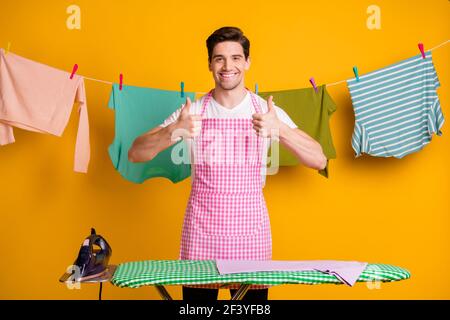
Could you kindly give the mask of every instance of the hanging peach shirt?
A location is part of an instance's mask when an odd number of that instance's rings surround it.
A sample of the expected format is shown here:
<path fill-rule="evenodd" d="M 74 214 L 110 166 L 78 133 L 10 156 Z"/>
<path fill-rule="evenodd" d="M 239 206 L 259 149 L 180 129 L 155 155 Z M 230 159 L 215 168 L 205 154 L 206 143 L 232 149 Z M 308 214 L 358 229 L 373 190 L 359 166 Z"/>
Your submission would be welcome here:
<path fill-rule="evenodd" d="M 74 171 L 86 173 L 90 158 L 89 128 L 85 89 L 83 77 L 75 75 L 70 80 L 70 73 L 24 58 L 10 52 L 6 56 L 4 50 L 0 48 L 0 145 L 14 143 L 13 126 L 25 130 L 51 134 L 57 136 L 61 136 L 68 122 L 74 102 L 78 102 L 79 123 L 76 141 Z"/>

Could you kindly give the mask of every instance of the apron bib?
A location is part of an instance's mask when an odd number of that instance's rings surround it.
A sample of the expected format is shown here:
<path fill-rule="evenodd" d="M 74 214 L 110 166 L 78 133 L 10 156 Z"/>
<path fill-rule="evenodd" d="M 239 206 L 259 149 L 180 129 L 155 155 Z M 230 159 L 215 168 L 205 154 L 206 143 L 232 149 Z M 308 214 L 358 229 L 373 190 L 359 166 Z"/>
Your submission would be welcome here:
<path fill-rule="evenodd" d="M 262 169 L 263 139 L 257 135 L 253 128 L 252 119 L 242 118 L 207 118 L 202 121 L 202 126 L 200 135 L 192 140 L 194 171 L 191 191 L 185 214 L 182 232 L 180 259 L 187 260 L 212 260 L 219 259 L 242 260 L 270 260 L 272 256 L 272 246 L 270 224 L 267 208 L 262 191 L 263 183 Z M 212 96 L 212 90 L 204 100 L 201 110 L 203 116 Z M 255 112 L 261 113 L 261 109 L 254 95 L 249 91 Z M 198 287 L 216 287 L 220 285 L 199 285 Z M 265 286 L 252 286 L 252 288 L 262 288 Z"/>

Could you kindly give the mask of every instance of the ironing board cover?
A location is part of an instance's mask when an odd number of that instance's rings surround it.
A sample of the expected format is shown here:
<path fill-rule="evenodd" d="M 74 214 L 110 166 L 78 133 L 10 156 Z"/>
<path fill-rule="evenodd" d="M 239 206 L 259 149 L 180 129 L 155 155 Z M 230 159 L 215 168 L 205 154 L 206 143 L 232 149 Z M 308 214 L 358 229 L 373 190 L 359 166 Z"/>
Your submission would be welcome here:
<path fill-rule="evenodd" d="M 232 283 L 240 283 L 273 285 L 288 284 L 341 284 L 340 280 L 334 276 L 317 271 L 278 271 L 241 273 L 220 275 L 218 271 L 214 260 L 152 260 L 148 261 L 127 262 L 119 265 L 111 281 L 115 286 L 124 287 L 136 288 L 147 285 L 176 285 L 221 283 L 225 285 Z M 366 268 L 358 278 L 357 282 L 367 282 L 378 281 L 387 282 L 403 280 L 411 277 L 409 271 L 403 268 L 386 264 L 368 264 Z"/>

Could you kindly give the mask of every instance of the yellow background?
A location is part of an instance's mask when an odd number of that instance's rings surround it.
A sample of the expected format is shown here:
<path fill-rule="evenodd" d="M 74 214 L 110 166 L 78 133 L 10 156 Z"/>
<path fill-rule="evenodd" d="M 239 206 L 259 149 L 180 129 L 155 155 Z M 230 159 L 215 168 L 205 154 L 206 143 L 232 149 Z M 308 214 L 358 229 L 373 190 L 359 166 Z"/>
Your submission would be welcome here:
<path fill-rule="evenodd" d="M 79 75 L 118 82 L 119 73 L 123 73 L 125 84 L 178 90 L 180 81 L 185 81 L 187 91 L 205 92 L 214 85 L 207 67 L 206 38 L 217 28 L 227 25 L 239 26 L 250 39 L 252 65 L 246 77 L 246 86 L 253 88 L 256 81 L 261 91 L 305 87 L 310 86 L 308 79 L 313 75 L 318 85 L 353 77 L 352 66 L 357 65 L 362 74 L 418 54 L 417 42 L 423 42 L 426 50 L 449 38 L 450 4 L 447 0 L 421 1 L 218 1 L 46 1 L 2 0 L 0 4 L 0 46 L 5 48 L 9 40 L 14 53 L 70 72 L 74 63 L 79 63 Z M 382 284 L 380 289 L 369 289 L 365 283 L 352 288 L 342 285 L 284 285 L 270 289 L 270 299 L 450 299 L 450 213 L 449 206 L 450 136 L 445 123 L 442 137 L 435 137 L 423 150 L 400 159 L 364 157 L 355 159 L 350 141 L 354 123 L 354 117 L 347 86 L 343 83 L 328 89 L 338 107 L 330 123 L 338 158 L 331 162 L 329 180 L 306 167 L 282 168 L 277 175 L 268 177 L 265 193 L 272 224 L 274 259 L 328 259 L 353 260 L 393 264 L 407 268 L 412 274 L 411 280 Z M 114 136 L 114 112 L 107 107 L 110 85 L 86 80 L 91 140 L 91 160 L 88 175 L 72 172 L 74 146 L 78 119 L 74 111 L 62 138 L 15 129 L 16 144 L 0 147 L 0 299 L 97 299 L 98 285 L 83 285 L 80 290 L 69 290 L 57 280 L 76 257 L 80 246 L 92 226 L 109 241 L 113 249 L 112 263 L 150 259 L 177 259 L 183 216 L 190 189 L 190 178 L 176 185 L 164 178 L 151 179 L 140 185 L 126 181 L 114 169 L 106 151 Z M 449 117 L 449 45 L 432 52 L 441 85 L 438 91 L 444 115 Z M 160 299 L 154 288 L 122 289 L 106 284 L 103 291 L 103 299 Z M 376 3 L 381 9 L 381 30 L 370 30 L 366 27 L 367 7 Z M 71 3 L 81 7 L 81 30 L 68 30 L 66 9 Z M 181 287 L 167 287 L 174 298 L 181 298 Z M 229 293 L 223 289 L 218 297 L 227 300 Z"/>

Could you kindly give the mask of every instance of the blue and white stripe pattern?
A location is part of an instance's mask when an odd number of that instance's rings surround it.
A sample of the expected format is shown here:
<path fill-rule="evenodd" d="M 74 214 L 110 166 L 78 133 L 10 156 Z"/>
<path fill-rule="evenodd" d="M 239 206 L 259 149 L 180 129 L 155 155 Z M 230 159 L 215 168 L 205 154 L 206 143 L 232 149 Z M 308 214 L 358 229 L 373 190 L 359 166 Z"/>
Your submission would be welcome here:
<path fill-rule="evenodd" d="M 347 81 L 355 114 L 355 125 L 352 137 L 352 146 L 357 157 L 364 153 L 380 157 L 392 157 L 401 158 L 406 155 L 420 150 L 431 141 L 433 132 L 440 136 L 444 118 L 436 90 L 440 85 L 436 71 L 432 60 L 431 51 L 427 51 L 425 60 L 421 54 L 391 65 L 382 69 L 368 73 L 359 77 L 359 82 L 354 78 Z"/>

